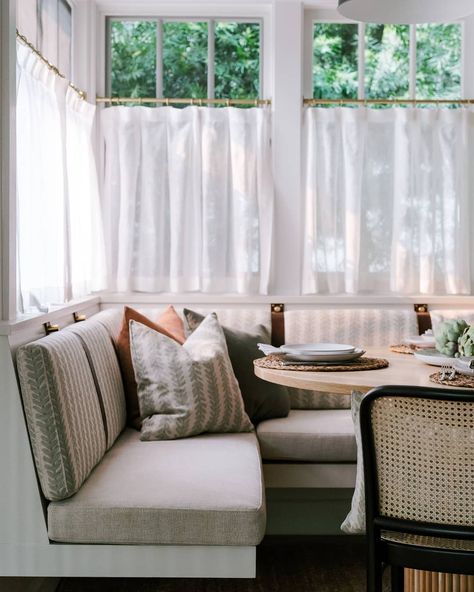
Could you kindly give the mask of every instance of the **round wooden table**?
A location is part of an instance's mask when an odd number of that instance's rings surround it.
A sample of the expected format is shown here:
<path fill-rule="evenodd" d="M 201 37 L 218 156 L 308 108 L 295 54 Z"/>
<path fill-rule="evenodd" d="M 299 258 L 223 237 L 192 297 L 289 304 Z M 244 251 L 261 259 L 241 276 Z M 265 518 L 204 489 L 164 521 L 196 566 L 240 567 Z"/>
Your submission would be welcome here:
<path fill-rule="evenodd" d="M 285 386 L 316 391 L 329 392 L 342 395 L 349 395 L 355 390 L 362 392 L 366 392 L 378 386 L 387 385 L 399 385 L 450 388 L 461 388 L 435 384 L 429 380 L 429 376 L 440 369 L 417 360 L 414 355 L 394 353 L 388 348 L 367 348 L 366 357 L 386 358 L 389 362 L 388 368 L 366 371 L 356 371 L 314 372 L 264 368 L 258 366 L 254 367 L 256 376 L 264 380 Z M 468 576 L 430 572 L 410 569 L 405 569 L 405 592 L 474 592 L 474 576 Z"/>
<path fill-rule="evenodd" d="M 366 357 L 383 358 L 389 360 L 389 367 L 375 370 L 334 372 L 309 372 L 266 368 L 255 366 L 255 374 L 261 379 L 282 385 L 297 388 L 346 395 L 350 395 L 353 390 L 366 392 L 375 387 L 385 385 L 399 385 L 452 388 L 444 385 L 438 385 L 430 381 L 429 376 L 440 369 L 427 365 L 409 354 L 400 354 L 392 352 L 387 348 L 367 348 Z"/>

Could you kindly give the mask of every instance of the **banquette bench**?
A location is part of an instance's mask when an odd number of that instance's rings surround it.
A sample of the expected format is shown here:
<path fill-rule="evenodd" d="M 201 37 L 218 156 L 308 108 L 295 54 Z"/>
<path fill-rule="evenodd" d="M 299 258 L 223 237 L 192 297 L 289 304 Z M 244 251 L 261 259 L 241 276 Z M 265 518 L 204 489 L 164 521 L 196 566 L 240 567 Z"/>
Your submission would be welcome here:
<path fill-rule="evenodd" d="M 253 577 L 255 573 L 255 548 L 266 533 L 294 534 L 285 510 L 302 506 L 305 517 L 319 533 L 334 532 L 348 508 L 355 477 L 356 449 L 348 397 L 293 389 L 289 417 L 261 422 L 254 433 L 232 434 L 209 434 L 172 441 L 140 442 L 139 432 L 125 427 L 125 405 L 121 375 L 114 345 L 123 315 L 120 308 L 109 308 L 43 338 L 21 345 L 15 352 L 17 374 L 21 387 L 22 409 L 14 385 L 13 367 L 0 351 L 9 413 L 3 417 L 4 441 L 13 446 L 9 461 L 2 455 L 2 467 L 12 483 L 2 488 L 0 524 L 5 527 L 0 534 L 0 575 L 50 575 L 212 577 Z M 404 336 L 418 332 L 416 313 L 410 307 L 389 309 L 332 309 L 288 310 L 284 315 L 285 341 L 303 342 L 331 340 L 375 346 L 399 342 Z M 217 310 L 220 324 L 245 330 L 261 323 L 271 329 L 271 312 L 264 307 Z M 331 503 L 336 507 L 331 528 L 324 513 L 331 512 Z M 141 311 L 152 319 L 160 312 L 152 307 Z M 27 430 L 20 420 L 19 408 L 24 410 Z M 35 465 L 29 458 L 28 434 Z M 320 492 L 312 499 L 303 492 Z M 270 512 L 267 524 L 266 501 Z"/>

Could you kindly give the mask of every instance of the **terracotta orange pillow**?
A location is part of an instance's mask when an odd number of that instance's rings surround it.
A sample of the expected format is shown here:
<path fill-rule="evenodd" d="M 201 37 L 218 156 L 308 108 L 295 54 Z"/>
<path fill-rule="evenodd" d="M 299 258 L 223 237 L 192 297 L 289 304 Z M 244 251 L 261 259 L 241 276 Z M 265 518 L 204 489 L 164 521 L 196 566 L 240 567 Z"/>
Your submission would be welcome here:
<path fill-rule="evenodd" d="M 164 335 L 173 339 L 181 345 L 186 341 L 183 322 L 171 304 L 162 315 L 154 322 L 137 311 L 127 306 L 124 308 L 124 312 L 121 331 L 117 339 L 117 352 L 123 379 L 127 413 L 127 424 L 140 431 L 141 427 L 141 423 L 136 383 L 131 355 L 129 325 L 130 320 L 134 320 L 155 330 Z"/>

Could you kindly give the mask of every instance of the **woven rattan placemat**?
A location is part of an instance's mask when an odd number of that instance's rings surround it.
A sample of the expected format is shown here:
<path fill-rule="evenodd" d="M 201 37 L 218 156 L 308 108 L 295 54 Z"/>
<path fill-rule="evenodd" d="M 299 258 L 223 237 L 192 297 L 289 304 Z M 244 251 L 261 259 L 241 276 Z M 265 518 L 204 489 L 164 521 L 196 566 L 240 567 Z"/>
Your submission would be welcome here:
<path fill-rule="evenodd" d="M 355 360 L 337 365 L 333 364 L 329 365 L 301 364 L 293 365 L 287 363 L 283 363 L 284 355 L 280 354 L 272 354 L 265 357 L 254 360 L 254 365 L 260 367 L 265 368 L 285 370 L 321 372 L 359 371 L 368 370 L 373 370 L 385 368 L 389 366 L 389 362 L 385 359 L 381 358 L 376 358 L 362 357 Z"/>
<path fill-rule="evenodd" d="M 391 345 L 389 349 L 393 352 L 397 353 L 414 355 L 412 354 L 417 351 L 416 347 L 415 349 L 407 345 L 402 344 L 399 344 L 395 345 Z"/>
<path fill-rule="evenodd" d="M 437 372 L 430 375 L 430 381 L 439 384 L 456 387 L 455 386 L 467 388 L 474 388 L 474 377 L 458 374 L 451 380 L 445 378 L 443 381 L 441 378 L 441 372 Z"/>

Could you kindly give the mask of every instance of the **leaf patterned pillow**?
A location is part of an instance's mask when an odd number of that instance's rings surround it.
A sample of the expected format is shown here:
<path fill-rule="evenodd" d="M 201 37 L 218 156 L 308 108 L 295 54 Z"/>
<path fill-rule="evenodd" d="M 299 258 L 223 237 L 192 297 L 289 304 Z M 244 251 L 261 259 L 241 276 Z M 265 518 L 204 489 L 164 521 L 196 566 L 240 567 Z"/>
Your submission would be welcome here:
<path fill-rule="evenodd" d="M 223 332 L 215 315 L 209 315 L 182 346 L 171 339 L 135 321 L 130 321 L 131 352 L 137 385 L 142 427 L 141 440 L 168 440 L 197 435 L 206 432 L 251 432 L 253 427 L 245 411 L 240 389 L 232 369 Z"/>

